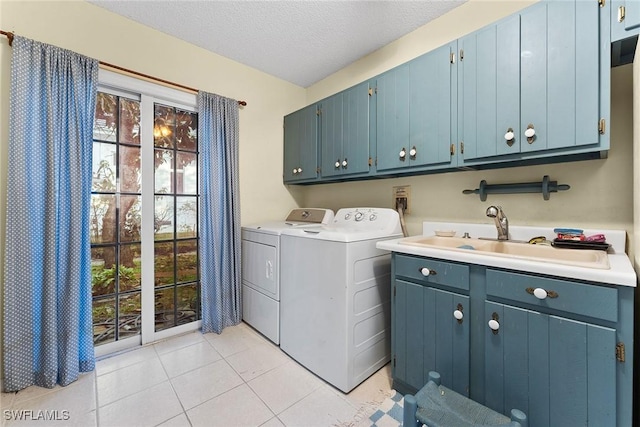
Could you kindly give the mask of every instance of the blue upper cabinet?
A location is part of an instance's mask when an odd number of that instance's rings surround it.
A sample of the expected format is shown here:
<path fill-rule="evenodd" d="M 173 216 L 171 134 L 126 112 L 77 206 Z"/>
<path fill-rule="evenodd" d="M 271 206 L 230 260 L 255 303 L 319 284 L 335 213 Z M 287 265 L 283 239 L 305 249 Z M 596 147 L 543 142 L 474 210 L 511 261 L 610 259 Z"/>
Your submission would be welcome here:
<path fill-rule="evenodd" d="M 409 115 L 409 154 L 408 158 L 410 166 L 422 166 L 445 167 L 451 166 L 454 153 L 452 147 L 456 140 L 456 88 L 457 77 L 454 65 L 457 48 L 457 42 L 453 42 L 417 58 L 409 63 L 409 86 L 410 90 Z"/>
<path fill-rule="evenodd" d="M 640 31 L 640 0 L 616 2 L 625 6 L 624 31 L 614 22 L 611 2 L 600 0 L 543 0 L 523 10 L 381 74 L 373 79 L 321 101 L 322 114 L 318 120 L 309 113 L 308 119 L 285 119 L 285 147 L 285 182 L 305 183 L 433 172 L 461 167 L 482 168 L 547 163 L 605 157 L 610 145 L 609 122 L 612 48 L 611 33 Z M 320 138 L 317 152 L 315 138 Z M 613 50 L 622 48 L 614 43 Z"/>
<path fill-rule="evenodd" d="M 368 173 L 370 160 L 369 149 L 369 115 L 370 87 L 368 82 L 364 82 L 343 92 L 339 93 L 320 102 L 321 154 L 321 176 L 325 178 Z"/>
<path fill-rule="evenodd" d="M 546 152 L 551 156 L 559 149 L 582 147 L 587 151 L 589 146 L 608 149 L 608 138 L 603 137 L 601 147 L 600 120 L 605 118 L 609 111 L 601 111 L 600 96 L 609 96 L 609 92 L 600 86 L 604 81 L 601 74 L 600 32 L 601 9 L 597 1 L 549 1 L 532 6 L 521 13 L 521 117 L 519 138 L 523 140 L 520 146 L 522 152 Z M 609 65 L 608 55 L 605 62 Z M 608 71 L 606 77 L 608 89 Z"/>
<path fill-rule="evenodd" d="M 612 42 L 615 42 L 629 38 L 640 33 L 640 3 L 636 0 L 613 0 L 611 3 L 611 38 Z"/>
<path fill-rule="evenodd" d="M 456 142 L 456 128 L 455 124 L 456 106 L 457 77 L 453 65 L 457 42 L 452 42 L 417 58 L 378 77 L 377 84 L 377 172 L 427 169 L 442 167 L 449 167 L 453 164 L 451 144 Z"/>
<path fill-rule="evenodd" d="M 554 161 L 565 155 L 585 155 L 598 156 L 609 148 L 609 137 L 605 127 L 609 115 L 610 71 L 609 67 L 608 12 L 595 1 L 543 1 L 498 22 L 462 38 L 459 42 L 461 59 L 458 65 L 458 134 L 460 141 L 459 166 L 475 166 L 508 161 L 519 162 L 546 157 Z"/>
<path fill-rule="evenodd" d="M 317 142 L 318 134 L 318 109 L 316 105 L 311 105 L 302 109 L 292 113 L 284 117 L 284 147 L 283 178 L 285 183 L 298 183 L 309 182 L 317 179 L 318 157 L 318 146 Z"/>
<path fill-rule="evenodd" d="M 377 137 L 377 170 L 381 171 L 397 169 L 408 165 L 410 147 L 408 147 L 409 141 L 409 76 L 410 68 L 408 62 L 377 77 L 376 87 L 377 107 L 376 113 Z"/>
<path fill-rule="evenodd" d="M 520 133 L 520 17 L 516 15 L 471 34 L 459 40 L 458 87 L 458 136 L 461 142 L 458 162 L 463 165 L 482 163 L 484 158 L 519 153 L 521 140 Z"/>

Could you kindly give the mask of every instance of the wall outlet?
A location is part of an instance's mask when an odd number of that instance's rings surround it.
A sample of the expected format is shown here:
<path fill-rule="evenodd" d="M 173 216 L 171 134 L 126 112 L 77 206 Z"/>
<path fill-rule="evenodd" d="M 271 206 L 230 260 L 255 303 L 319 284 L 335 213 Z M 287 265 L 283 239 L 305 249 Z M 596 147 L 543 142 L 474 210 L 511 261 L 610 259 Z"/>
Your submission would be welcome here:
<path fill-rule="evenodd" d="M 392 200 L 392 208 L 396 210 L 398 206 L 402 206 L 404 214 L 410 214 L 410 209 L 411 189 L 409 185 L 405 186 L 399 186 L 393 187 Z"/>

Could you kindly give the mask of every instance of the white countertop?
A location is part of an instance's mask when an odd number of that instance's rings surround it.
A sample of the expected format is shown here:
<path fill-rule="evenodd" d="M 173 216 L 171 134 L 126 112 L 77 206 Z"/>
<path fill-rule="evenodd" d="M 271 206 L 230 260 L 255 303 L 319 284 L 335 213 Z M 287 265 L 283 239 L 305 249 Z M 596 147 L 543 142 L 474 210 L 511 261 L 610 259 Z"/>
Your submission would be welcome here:
<path fill-rule="evenodd" d="M 458 251 L 428 247 L 406 245 L 399 243 L 403 238 L 381 241 L 376 244 L 377 248 L 389 251 L 487 266 L 581 280 L 625 286 L 636 287 L 637 283 L 636 275 L 628 256 L 624 251 L 626 235 L 625 231 L 619 230 L 584 230 L 584 234 L 588 235 L 600 233 L 605 234 L 607 241 L 612 246 L 608 254 L 610 269 L 601 269 L 580 267 L 514 258 L 494 256 L 472 251 Z M 435 235 L 435 230 L 449 230 L 456 231 L 456 236 L 461 237 L 466 231 L 472 238 L 485 237 L 494 238 L 498 235 L 494 224 L 474 224 L 431 222 L 423 222 L 423 236 Z M 544 236 L 551 240 L 555 237 L 552 228 L 520 226 L 510 226 L 510 238 L 514 240 L 527 240 L 536 236 Z"/>

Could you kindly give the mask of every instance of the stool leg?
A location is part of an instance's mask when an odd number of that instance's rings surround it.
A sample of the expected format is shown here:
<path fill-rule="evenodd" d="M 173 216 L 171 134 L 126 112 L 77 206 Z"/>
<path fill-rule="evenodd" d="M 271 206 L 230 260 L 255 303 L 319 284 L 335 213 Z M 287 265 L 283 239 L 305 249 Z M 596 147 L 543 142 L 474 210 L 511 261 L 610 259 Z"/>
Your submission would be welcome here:
<path fill-rule="evenodd" d="M 433 382 L 438 386 L 442 385 L 441 384 L 441 377 L 439 373 L 435 371 L 429 371 L 428 376 L 428 380 Z"/>
<path fill-rule="evenodd" d="M 517 409 L 512 409 L 511 412 L 511 421 L 512 421 L 516 422 L 519 427 L 528 427 L 528 422 L 527 417 L 525 413 Z"/>
<path fill-rule="evenodd" d="M 417 403 L 416 399 L 413 395 L 407 394 L 404 396 L 403 419 L 403 427 L 417 427 L 418 425 L 416 416 L 417 408 Z"/>

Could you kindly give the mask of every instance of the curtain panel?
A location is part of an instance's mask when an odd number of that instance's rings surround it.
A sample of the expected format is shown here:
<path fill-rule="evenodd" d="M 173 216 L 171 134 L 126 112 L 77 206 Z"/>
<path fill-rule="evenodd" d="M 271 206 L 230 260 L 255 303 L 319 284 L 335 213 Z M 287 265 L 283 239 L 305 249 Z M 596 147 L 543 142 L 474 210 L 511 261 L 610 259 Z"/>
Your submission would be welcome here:
<path fill-rule="evenodd" d="M 241 269 L 239 185 L 238 158 L 238 116 L 239 108 L 236 100 L 200 91 L 198 95 L 198 102 L 200 153 L 201 206 L 199 215 L 202 322 L 202 333 L 212 332 L 221 333 L 225 327 L 238 324 L 241 320 L 242 309 L 240 273 Z"/>
<path fill-rule="evenodd" d="M 98 80 L 98 62 L 70 51 L 16 36 L 13 43 L 10 94 L 6 232 L 5 237 L 3 346 L 4 392 L 16 391 L 34 385 L 50 388 L 58 384 L 65 386 L 76 380 L 80 372 L 93 370 L 95 364 L 92 339 L 90 230 L 89 219 L 92 172 L 92 132 Z"/>

